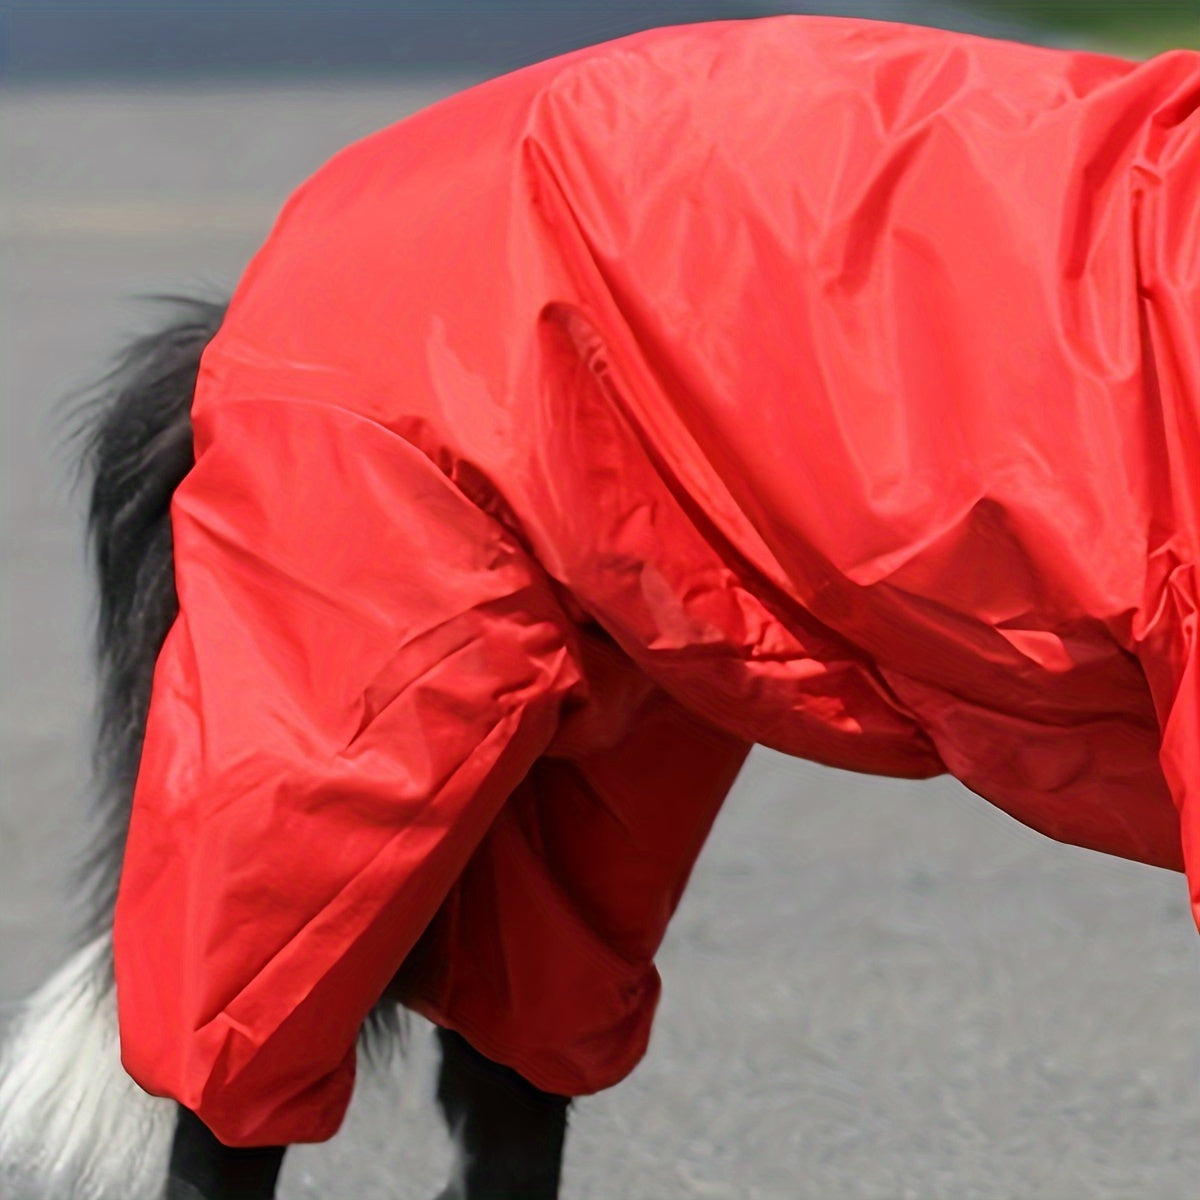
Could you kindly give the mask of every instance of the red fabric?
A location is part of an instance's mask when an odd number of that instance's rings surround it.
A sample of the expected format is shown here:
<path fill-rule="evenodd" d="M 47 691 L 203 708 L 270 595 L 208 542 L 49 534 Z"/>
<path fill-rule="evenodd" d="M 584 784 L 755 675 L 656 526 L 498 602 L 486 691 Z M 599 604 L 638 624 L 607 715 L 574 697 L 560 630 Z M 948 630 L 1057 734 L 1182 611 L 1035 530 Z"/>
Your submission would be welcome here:
<path fill-rule="evenodd" d="M 159 659 L 118 910 L 116 956 L 124 1063 L 143 1087 L 180 1098 L 229 1143 L 317 1141 L 337 1128 L 351 1087 L 355 1030 L 399 964 L 408 1001 L 548 1090 L 583 1093 L 616 1082 L 643 1052 L 658 986 L 652 958 L 715 811 L 750 742 L 852 769 L 916 777 L 948 771 L 1019 819 L 1059 839 L 1172 868 L 1188 863 L 1200 902 L 1195 571 L 1200 378 L 1200 54 L 1176 51 L 1144 64 L 871 22 L 784 18 L 656 31 L 551 61 L 468 91 L 345 150 L 296 192 L 239 287 L 224 328 L 206 354 L 194 406 L 197 461 L 172 503 L 181 612 Z"/>

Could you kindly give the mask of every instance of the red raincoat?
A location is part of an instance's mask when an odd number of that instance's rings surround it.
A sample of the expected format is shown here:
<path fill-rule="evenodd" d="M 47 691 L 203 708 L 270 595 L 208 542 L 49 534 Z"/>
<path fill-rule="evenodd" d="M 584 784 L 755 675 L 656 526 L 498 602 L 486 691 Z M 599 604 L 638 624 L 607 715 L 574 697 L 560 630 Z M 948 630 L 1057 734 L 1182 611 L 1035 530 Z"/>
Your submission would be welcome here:
<path fill-rule="evenodd" d="M 567 56 L 471 89 L 343 151 L 295 193 L 240 285 L 223 329 L 205 354 L 193 411 L 197 461 L 172 502 L 180 612 L 159 658 L 115 927 L 124 1063 L 146 1089 L 181 1099 L 230 1144 L 323 1140 L 336 1130 L 351 1091 L 357 1027 L 403 961 L 407 1001 L 549 1091 L 588 1093 L 624 1077 L 643 1053 L 659 987 L 652 958 L 718 806 L 751 742 L 846 768 L 911 777 L 949 772 L 1020 820 L 1061 840 L 1168 867 L 1200 869 L 1196 556 L 1200 470 L 1200 54 L 1176 51 L 1144 64 L 888 24 L 784 18 L 659 30 Z"/>

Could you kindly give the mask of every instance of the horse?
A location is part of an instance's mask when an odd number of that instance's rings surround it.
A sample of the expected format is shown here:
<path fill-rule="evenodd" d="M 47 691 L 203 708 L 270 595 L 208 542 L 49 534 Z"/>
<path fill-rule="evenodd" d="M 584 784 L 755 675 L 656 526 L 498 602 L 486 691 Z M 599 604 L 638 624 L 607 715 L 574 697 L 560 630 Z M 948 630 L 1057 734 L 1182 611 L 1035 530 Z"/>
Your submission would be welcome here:
<path fill-rule="evenodd" d="M 1188 432 L 1175 418 L 1194 358 L 1177 351 L 1191 286 L 1154 257 L 1178 232 L 1195 61 L 1183 55 L 1147 66 L 865 22 L 783 19 L 649 33 L 517 73 L 348 150 L 298 192 L 229 306 L 184 300 L 177 320 L 131 346 L 79 423 L 99 594 L 97 775 L 106 810 L 94 855 L 93 937 L 29 1003 L 0 1074 L 0 1155 L 40 1126 L 55 1149 L 46 1169 L 87 1189 L 102 1173 L 94 1130 L 118 1121 L 130 1179 L 162 1168 L 146 1149 L 169 1134 L 168 1200 L 270 1200 L 287 1146 L 261 1130 L 327 1131 L 348 1082 L 346 1048 L 334 1037 L 299 1085 L 289 1073 L 324 1018 L 345 1027 L 373 995 L 361 1048 L 396 1043 L 400 1004 L 440 1019 L 438 1100 L 459 1150 L 442 1200 L 557 1196 L 570 1098 L 613 1082 L 641 1054 L 658 990 L 651 958 L 720 800 L 752 742 L 832 765 L 915 779 L 949 771 L 1028 824 L 1063 840 L 1178 870 L 1192 827 L 1178 819 L 1193 779 L 1189 573 L 1138 537 L 1188 520 L 1157 481 Z M 482 768 L 456 796 L 477 832 L 441 847 L 438 881 L 385 954 L 371 924 L 311 980 L 284 1050 L 262 1049 L 292 1012 L 245 1032 L 275 997 L 260 978 L 253 1006 L 228 1004 L 163 1079 L 154 1058 L 196 1016 L 140 962 L 203 971 L 169 920 L 156 929 L 154 840 L 173 763 L 163 713 L 198 707 L 178 582 L 224 561 L 231 593 L 196 599 L 245 615 L 232 580 L 269 530 L 294 562 L 378 586 L 355 553 L 394 516 L 409 519 L 433 563 L 406 563 L 433 587 L 444 556 L 469 632 L 418 665 L 371 649 L 370 671 L 337 729 L 305 728 L 299 742 L 373 768 L 415 679 L 466 650 L 479 707 L 513 696 L 533 724 L 498 782 Z M 293 579 L 271 559 L 251 572 L 254 597 L 279 599 L 277 636 L 297 689 L 271 710 L 303 725 L 331 680 L 309 669 L 326 620 L 352 640 L 377 617 L 376 597 L 342 594 L 360 612 L 333 614 L 330 580 Z M 495 981 L 554 989 L 553 969 L 522 975 L 548 946 L 612 999 L 602 1014 L 576 983 L 563 1036 L 539 1044 L 520 1013 L 502 1036 L 486 1024 Z M 279 475 L 272 437 L 319 473 L 331 459 L 361 465 L 334 538 L 312 551 L 317 528 L 275 520 L 269 505 L 312 482 Z M 609 846 L 579 803 L 579 762 L 613 748 Z M 455 977 L 497 895 L 514 903 L 522 936 Z M 712 794 L 628 797 L 652 766 L 709 768 Z M 114 1069 L 114 972 L 122 987 L 121 1044 L 131 1075 L 196 1102 L 148 1109 Z M 263 778 L 236 744 L 232 771 L 197 784 L 215 812 Z M 620 747 L 666 713 L 672 752 L 621 761 Z M 457 731 L 480 717 L 454 686 L 439 680 L 433 707 Z M 1067 195 L 1074 206 L 1066 265 L 1038 213 Z M 557 892 L 520 895 L 528 845 L 545 853 Z M 632 847 L 647 850 L 646 905 L 625 913 Z M 230 933 L 170 896 L 200 945 Z M 176 827 L 172 853 L 202 887 L 205 865 Z M 1094 461 L 1050 461 L 1054 436 L 1087 445 Z M 1094 481 L 1120 469 L 1136 502 L 1119 505 Z M 396 481 L 402 507 L 372 513 L 370 487 Z M 390 272 L 415 262 L 428 291 L 399 292 Z M 974 359 L 942 336 L 952 316 L 972 338 Z M 82 1108 L 118 1113 L 77 1133 L 66 1126 Z M 691 240 L 663 253 L 660 237 L 678 220 Z M 1038 307 L 1059 293 L 1071 321 L 1054 322 Z M 438 797 L 462 764 L 433 762 Z M 814 123 L 832 105 L 848 114 L 840 132 Z M 667 814 L 648 834 L 636 824 L 658 802 Z M 424 618 L 425 595 L 387 581 Z M 421 637 L 464 617 L 435 610 Z M 253 678 L 231 671 L 219 707 Z M 1129 396 L 1162 408 L 1147 429 Z M 1136 192 L 1149 161 L 1163 191 Z M 910 284 L 903 313 L 892 308 L 895 279 Z M 583 902 L 564 863 L 589 878 Z M 948 198 L 947 177 L 979 202 Z M 711 381 L 736 377 L 735 403 Z M 156 1001 L 176 1008 L 150 1031 Z M 447 728 L 429 721 L 431 756 Z M 1128 315 L 1153 290 L 1158 308 Z"/>

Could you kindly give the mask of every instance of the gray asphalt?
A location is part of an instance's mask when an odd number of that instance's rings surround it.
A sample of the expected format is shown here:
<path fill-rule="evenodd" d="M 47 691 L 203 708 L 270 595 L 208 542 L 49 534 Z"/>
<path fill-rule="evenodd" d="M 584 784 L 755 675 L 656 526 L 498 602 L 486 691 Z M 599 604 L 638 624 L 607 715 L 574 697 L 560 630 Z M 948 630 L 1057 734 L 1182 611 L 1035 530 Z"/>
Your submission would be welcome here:
<path fill-rule="evenodd" d="M 1200 1177 L 1200 949 L 1181 877 L 1054 844 L 1020 827 L 950 780 L 918 785 L 838 773 L 756 752 L 722 814 L 660 957 L 666 989 L 649 1057 L 622 1086 L 579 1104 L 568 1143 L 565 1200 L 678 1197 L 800 1200 L 1192 1200 Z M 124 335 L 145 328 L 147 312 L 129 297 L 161 291 L 228 290 L 290 188 L 334 150 L 455 86 L 448 80 L 394 87 L 147 91 L 23 90 L 0 93 L 0 354 L 3 603 L 0 720 L 0 1003 L 21 995 L 61 961 L 69 928 L 66 865 L 81 840 L 90 685 L 86 657 L 90 601 L 81 563 L 80 498 L 68 494 L 65 456 L 55 448 L 54 400 L 93 378 Z M 418 1027 L 409 1064 L 361 1086 L 345 1128 L 330 1144 L 293 1150 L 284 1170 L 283 1200 L 427 1200 L 439 1187 L 449 1154 L 429 1101 L 432 1059 L 427 1027 Z"/>

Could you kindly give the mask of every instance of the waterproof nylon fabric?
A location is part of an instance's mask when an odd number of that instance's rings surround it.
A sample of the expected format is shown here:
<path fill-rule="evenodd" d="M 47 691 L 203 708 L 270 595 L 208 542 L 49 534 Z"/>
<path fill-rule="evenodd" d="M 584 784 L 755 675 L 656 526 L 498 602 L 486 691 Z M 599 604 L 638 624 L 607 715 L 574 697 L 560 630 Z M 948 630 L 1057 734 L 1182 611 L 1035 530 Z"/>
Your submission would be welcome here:
<path fill-rule="evenodd" d="M 115 923 L 123 1061 L 144 1088 L 181 1099 L 230 1144 L 321 1140 L 337 1129 L 352 1085 L 356 1029 L 393 974 L 408 1002 L 547 1090 L 578 1094 L 616 1083 L 642 1055 L 659 986 L 652 959 L 715 812 L 751 742 L 850 769 L 921 778 L 948 771 L 1021 821 L 1063 841 L 1190 872 L 1200 902 L 1196 594 L 1200 277 L 1200 54 L 1176 51 L 1144 64 L 858 20 L 786 18 L 660 30 L 553 60 L 467 91 L 343 151 L 295 193 L 239 286 L 225 325 L 205 355 L 193 410 L 197 460 L 171 504 L 180 608 L 158 663 Z"/>

